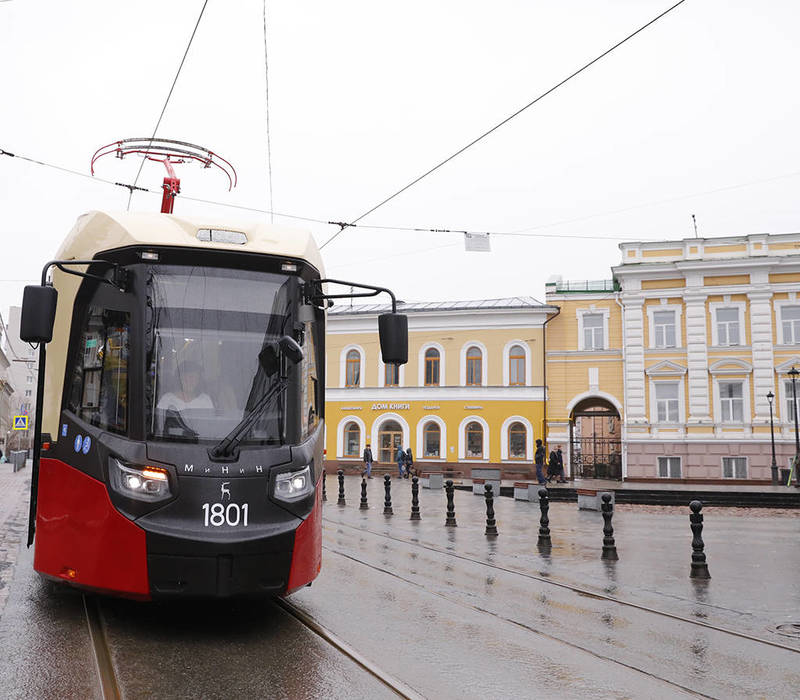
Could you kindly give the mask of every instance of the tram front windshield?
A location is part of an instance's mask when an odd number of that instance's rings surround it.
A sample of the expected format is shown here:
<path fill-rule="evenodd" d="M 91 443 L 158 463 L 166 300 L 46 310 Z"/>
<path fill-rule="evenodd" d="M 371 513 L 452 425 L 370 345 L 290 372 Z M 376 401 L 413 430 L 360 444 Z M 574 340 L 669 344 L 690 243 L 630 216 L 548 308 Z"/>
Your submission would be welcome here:
<path fill-rule="evenodd" d="M 146 288 L 146 333 L 148 374 L 146 384 L 147 431 L 150 440 L 217 441 L 229 434 L 270 393 L 271 398 L 243 440 L 243 444 L 282 444 L 284 440 L 284 393 L 279 385 L 281 372 L 266 373 L 259 362 L 259 354 L 266 344 L 293 332 L 296 298 L 297 280 L 283 275 L 251 271 L 204 267 L 161 266 L 148 269 Z"/>

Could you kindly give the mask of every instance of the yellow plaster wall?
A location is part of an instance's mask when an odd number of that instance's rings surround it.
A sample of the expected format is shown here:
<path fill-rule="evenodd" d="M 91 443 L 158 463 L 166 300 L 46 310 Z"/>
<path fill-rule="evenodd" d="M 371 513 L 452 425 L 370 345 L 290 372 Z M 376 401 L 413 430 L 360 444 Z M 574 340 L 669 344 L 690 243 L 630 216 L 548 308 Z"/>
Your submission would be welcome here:
<path fill-rule="evenodd" d="M 684 288 L 686 285 L 686 280 L 682 278 L 680 279 L 664 279 L 642 280 L 641 285 L 642 290 L 666 289 L 679 288 Z"/>
<path fill-rule="evenodd" d="M 747 252 L 747 245 L 743 243 L 744 244 L 736 244 L 712 246 L 706 246 L 704 249 L 704 253 L 709 254 L 735 253 L 738 252 Z"/>
<path fill-rule="evenodd" d="M 750 277 L 747 273 L 740 275 L 704 276 L 704 286 L 719 286 L 742 285 L 750 284 Z"/>
<path fill-rule="evenodd" d="M 769 276 L 769 282 L 773 284 L 795 283 L 800 282 L 800 273 L 771 273 Z"/>
<path fill-rule="evenodd" d="M 683 257 L 683 249 L 657 249 L 655 250 L 642 250 L 642 258 L 667 257 Z"/>

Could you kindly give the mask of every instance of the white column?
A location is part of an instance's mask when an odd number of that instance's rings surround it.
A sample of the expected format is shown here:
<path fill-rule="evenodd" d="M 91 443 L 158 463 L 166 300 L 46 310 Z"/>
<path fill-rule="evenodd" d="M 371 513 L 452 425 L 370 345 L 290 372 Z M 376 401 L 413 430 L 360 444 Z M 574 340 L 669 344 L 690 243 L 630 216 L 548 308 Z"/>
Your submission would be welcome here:
<path fill-rule="evenodd" d="M 645 403 L 644 328 L 643 299 L 639 297 L 623 297 L 623 317 L 625 345 L 625 386 L 626 392 L 625 399 L 626 425 L 648 422 Z"/>
<path fill-rule="evenodd" d="M 688 423 L 710 422 L 710 399 L 709 395 L 706 308 L 706 294 L 702 292 L 687 292 L 684 297 L 686 306 L 686 339 L 688 374 L 689 404 L 689 412 Z"/>
<path fill-rule="evenodd" d="M 755 413 L 753 423 L 769 423 L 769 408 L 766 394 L 771 391 L 775 394 L 774 373 L 774 366 L 771 291 L 761 290 L 748 293 L 750 304 L 750 324 L 753 372 L 753 393 Z"/>

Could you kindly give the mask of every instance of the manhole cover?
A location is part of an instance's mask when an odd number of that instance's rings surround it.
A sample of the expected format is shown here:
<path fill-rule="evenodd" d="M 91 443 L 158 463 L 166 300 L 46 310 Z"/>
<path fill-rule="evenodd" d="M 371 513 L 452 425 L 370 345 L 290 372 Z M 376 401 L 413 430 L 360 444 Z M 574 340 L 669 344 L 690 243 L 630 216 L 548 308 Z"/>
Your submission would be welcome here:
<path fill-rule="evenodd" d="M 800 622 L 789 622 L 780 624 L 774 627 L 773 631 L 781 635 L 796 638 L 800 638 Z"/>

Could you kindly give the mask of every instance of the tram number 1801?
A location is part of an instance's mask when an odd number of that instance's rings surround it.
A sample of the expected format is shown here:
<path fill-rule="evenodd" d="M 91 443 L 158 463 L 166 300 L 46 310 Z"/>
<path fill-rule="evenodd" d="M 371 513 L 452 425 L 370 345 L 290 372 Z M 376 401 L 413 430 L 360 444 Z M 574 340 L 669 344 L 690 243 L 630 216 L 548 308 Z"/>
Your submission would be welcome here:
<path fill-rule="evenodd" d="M 233 527 L 239 526 L 248 527 L 248 503 L 240 505 L 235 503 L 230 503 L 226 505 L 222 503 L 204 503 L 202 507 L 204 514 L 204 527 L 219 527 L 223 525 L 227 525 Z"/>

